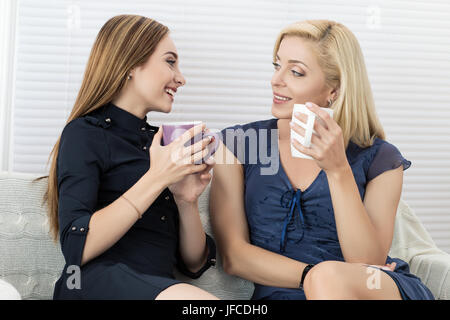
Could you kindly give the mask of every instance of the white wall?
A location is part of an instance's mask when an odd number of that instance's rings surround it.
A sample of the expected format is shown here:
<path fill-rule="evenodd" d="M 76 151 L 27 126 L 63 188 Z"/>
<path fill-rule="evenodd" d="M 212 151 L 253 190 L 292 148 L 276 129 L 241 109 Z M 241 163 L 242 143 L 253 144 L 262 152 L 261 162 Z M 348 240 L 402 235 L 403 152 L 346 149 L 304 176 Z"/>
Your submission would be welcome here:
<path fill-rule="evenodd" d="M 378 112 L 390 142 L 397 146 L 413 166 L 405 172 L 403 197 L 415 211 L 438 245 L 450 253 L 450 99 L 450 2 L 444 0 L 418 1 L 371 1 L 353 0 L 337 1 L 329 0 L 307 1 L 206 1 L 166 0 L 162 1 L 60 0 L 19 0 L 15 42 L 15 64 L 7 71 L 12 83 L 2 83 L 2 89 L 14 92 L 12 99 L 2 99 L 3 117 L 11 127 L 2 127 L 3 140 L 12 137 L 12 148 L 2 149 L 2 169 L 22 172 L 45 173 L 49 153 L 60 133 L 76 96 L 91 46 L 99 29 L 107 19 L 116 14 L 133 13 L 149 16 L 169 26 L 180 55 L 181 68 L 188 84 L 179 91 L 171 115 L 149 114 L 149 121 L 156 126 L 165 121 L 178 121 L 182 119 L 204 120 L 211 128 L 222 128 L 228 125 L 247 122 L 270 117 L 271 96 L 270 81 L 273 70 L 271 63 L 272 48 L 278 31 L 288 23 L 305 19 L 325 18 L 342 22 L 354 32 L 359 40 L 365 56 Z"/>

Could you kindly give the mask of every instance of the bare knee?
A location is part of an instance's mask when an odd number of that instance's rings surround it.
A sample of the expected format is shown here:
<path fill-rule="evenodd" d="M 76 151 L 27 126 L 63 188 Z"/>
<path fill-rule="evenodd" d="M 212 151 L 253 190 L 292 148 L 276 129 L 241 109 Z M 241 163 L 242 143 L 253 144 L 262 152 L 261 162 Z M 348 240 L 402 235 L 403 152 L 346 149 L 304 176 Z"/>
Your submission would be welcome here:
<path fill-rule="evenodd" d="M 307 299 L 316 299 L 321 300 L 345 298 L 352 298 L 352 294 L 345 282 L 345 271 L 344 273 L 345 263 L 338 261 L 324 261 L 314 266 L 308 273 L 304 281 L 304 291 Z"/>
<path fill-rule="evenodd" d="M 202 289 L 191 285 L 186 283 L 178 283 L 167 288 L 158 294 L 155 300 L 218 300 L 217 297 Z"/>

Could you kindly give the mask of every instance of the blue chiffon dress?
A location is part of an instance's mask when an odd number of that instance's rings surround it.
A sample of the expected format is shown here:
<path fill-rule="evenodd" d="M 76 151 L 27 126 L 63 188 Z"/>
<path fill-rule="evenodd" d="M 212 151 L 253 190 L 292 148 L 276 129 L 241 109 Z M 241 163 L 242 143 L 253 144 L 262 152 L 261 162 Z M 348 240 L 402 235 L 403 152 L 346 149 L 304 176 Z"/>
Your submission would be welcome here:
<path fill-rule="evenodd" d="M 294 189 L 283 168 L 279 157 L 277 119 L 270 119 L 226 128 L 221 131 L 222 141 L 244 166 L 245 191 L 244 199 L 250 239 L 252 244 L 307 264 L 317 264 L 326 260 L 344 261 L 337 233 L 333 208 L 327 177 L 322 169 L 311 185 L 304 191 Z M 383 172 L 402 166 L 405 171 L 412 163 L 405 159 L 395 146 L 381 139 L 377 138 L 371 147 L 361 148 L 351 141 L 346 151 L 346 156 L 351 167 L 362 199 L 368 182 Z M 403 299 L 434 299 L 432 294 L 419 278 L 410 273 L 408 264 L 402 259 L 387 257 L 386 263 L 397 262 L 394 272 L 382 270 L 394 280 Z M 304 291 L 300 289 L 270 287 L 255 283 L 255 288 L 252 299 L 306 299 Z M 257 138 L 257 143 L 251 145 L 249 141 L 252 136 Z"/>

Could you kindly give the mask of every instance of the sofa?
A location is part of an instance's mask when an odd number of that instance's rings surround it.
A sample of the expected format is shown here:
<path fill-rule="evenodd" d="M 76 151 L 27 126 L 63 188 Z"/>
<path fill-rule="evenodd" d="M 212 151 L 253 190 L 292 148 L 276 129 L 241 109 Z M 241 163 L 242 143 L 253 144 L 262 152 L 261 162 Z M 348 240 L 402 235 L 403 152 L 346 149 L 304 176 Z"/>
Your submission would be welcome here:
<path fill-rule="evenodd" d="M 54 285 L 60 275 L 64 265 L 64 259 L 58 243 L 54 243 L 50 236 L 45 205 L 41 202 L 46 189 L 47 179 L 33 182 L 37 175 L 6 172 L 0 172 L 0 299 L 23 299 L 32 300 L 52 298 Z M 436 299 L 450 300 L 450 255 L 437 248 L 432 239 L 409 206 L 401 199 L 397 211 L 394 236 L 389 256 L 400 258 L 409 263 L 411 272 L 420 278 L 432 292 Z M 190 279 L 177 272 L 175 277 L 204 289 L 222 299 L 233 300 L 247 300 L 252 296 L 253 284 L 246 280 L 226 274 L 222 269 L 221 258 L 218 252 L 216 266 L 210 268 L 198 279 Z M 199 200 L 200 214 L 205 231 L 213 236 L 209 220 L 209 185 Z"/>

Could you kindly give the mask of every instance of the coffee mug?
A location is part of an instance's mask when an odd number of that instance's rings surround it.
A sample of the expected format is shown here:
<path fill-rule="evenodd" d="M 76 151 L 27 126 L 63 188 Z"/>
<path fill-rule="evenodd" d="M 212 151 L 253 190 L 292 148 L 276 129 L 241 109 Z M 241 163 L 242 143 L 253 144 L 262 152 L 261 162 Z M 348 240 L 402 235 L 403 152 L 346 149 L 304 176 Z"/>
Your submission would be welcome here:
<path fill-rule="evenodd" d="M 312 143 L 311 142 L 312 134 L 317 132 L 313 129 L 316 118 L 320 121 L 322 121 L 316 114 L 311 111 L 303 104 L 294 104 L 292 115 L 292 122 L 296 123 L 305 129 L 305 133 L 304 137 L 301 136 L 292 129 L 291 130 L 291 138 L 294 138 L 299 141 L 302 145 L 306 147 L 310 147 Z M 293 157 L 309 159 L 313 159 L 313 158 L 300 152 L 291 144 L 291 154 Z M 299 120 L 294 116 L 296 112 L 304 113 L 308 116 L 306 124 Z M 333 117 L 333 110 L 329 108 L 320 108 L 329 113 L 330 116 Z"/>
<path fill-rule="evenodd" d="M 182 135 L 193 127 L 203 123 L 200 121 L 192 121 L 190 122 L 179 122 L 167 124 L 162 124 L 163 136 L 163 146 L 167 145 Z M 203 132 L 195 132 L 193 138 L 184 145 L 187 147 L 194 144 L 209 136 L 215 138 L 213 147 L 209 149 L 208 155 L 204 157 L 202 162 L 204 162 L 212 156 L 216 151 L 219 145 L 219 137 L 218 133 L 210 132 Z M 195 164 L 200 164 L 199 162 Z"/>

